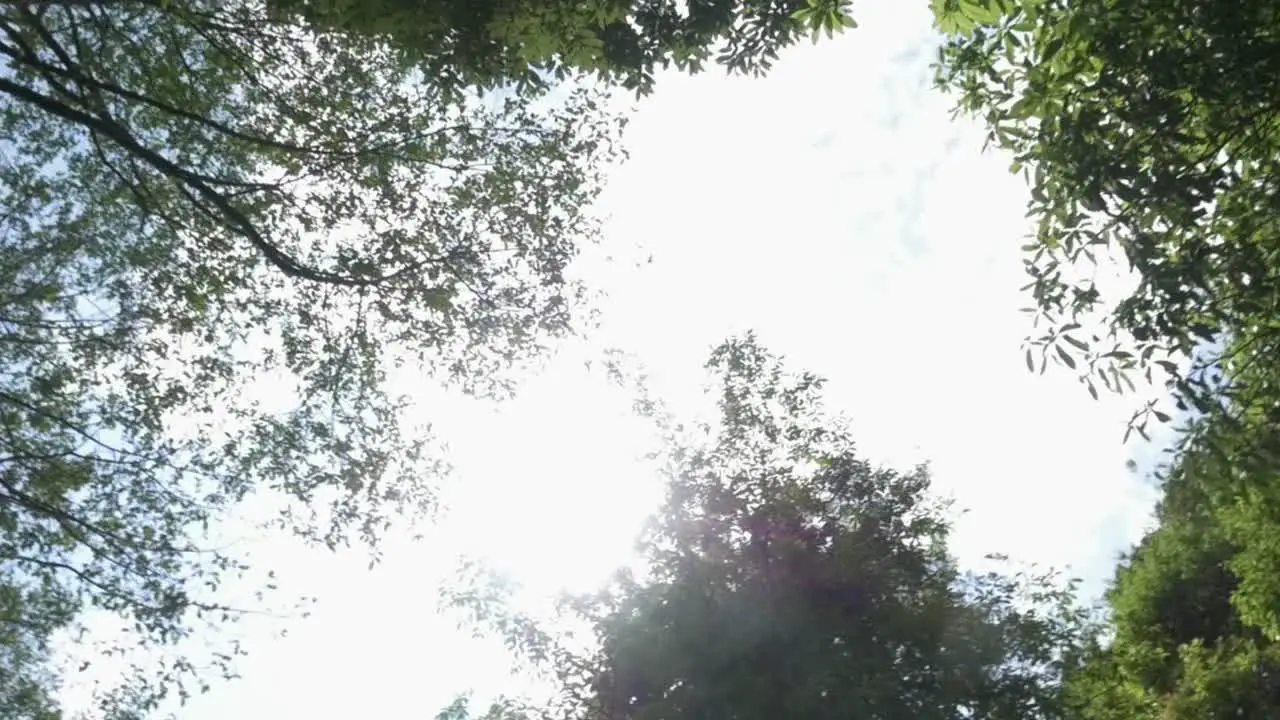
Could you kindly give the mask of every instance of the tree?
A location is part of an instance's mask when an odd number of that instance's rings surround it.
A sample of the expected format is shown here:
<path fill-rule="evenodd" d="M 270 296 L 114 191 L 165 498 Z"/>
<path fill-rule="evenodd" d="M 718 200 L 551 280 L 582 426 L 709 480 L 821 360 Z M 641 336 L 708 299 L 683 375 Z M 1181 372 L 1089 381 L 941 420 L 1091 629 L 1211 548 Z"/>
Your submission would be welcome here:
<path fill-rule="evenodd" d="M 848 12 L 851 0 L 699 0 L 687 3 L 670 0 L 524 0 L 517 2 L 454 0 L 447 2 L 416 0 L 266 0 L 281 19 L 296 18 L 319 30 L 388 38 L 411 62 L 420 63 L 433 78 L 449 77 L 465 84 L 490 84 L 516 80 L 537 87 L 546 73 L 588 72 L 643 93 L 652 90 L 655 69 L 671 66 L 696 72 L 712 59 L 732 71 L 758 74 L 768 69 L 779 51 L 809 31 L 816 39 L 824 29 L 829 35 L 855 24 Z"/>
<path fill-rule="evenodd" d="M 1192 444 L 1175 460 L 1163 477 L 1164 495 L 1156 513 L 1158 524 L 1122 563 L 1107 597 L 1112 624 L 1109 644 L 1096 644 L 1067 684 L 1067 700 L 1081 720 L 1109 720 L 1176 717 L 1197 720 L 1224 717 L 1268 717 L 1280 712 L 1280 626 L 1276 622 L 1280 593 L 1274 578 L 1280 535 L 1275 494 L 1259 495 L 1260 478 L 1247 478 L 1247 496 L 1237 494 L 1251 468 L 1247 463 L 1221 462 L 1212 446 Z"/>
<path fill-rule="evenodd" d="M 959 94 L 961 108 L 986 120 L 990 141 L 1013 155 L 1015 171 L 1025 171 L 1032 186 L 1031 214 L 1039 224 L 1026 261 L 1037 310 L 1050 329 L 1030 344 L 1042 354 L 1075 369 L 1094 393 L 1098 384 L 1117 389 L 1132 384 L 1127 375 L 1163 364 L 1179 406 L 1200 413 L 1217 411 L 1225 401 L 1238 421 L 1260 415 L 1276 420 L 1277 384 L 1270 371 L 1277 348 L 1277 220 L 1280 135 L 1270 119 L 1277 114 L 1280 16 L 1272 3 L 1255 0 L 1222 5 L 1201 0 L 1146 0 L 1121 4 L 1095 0 L 934 0 L 941 27 L 950 34 L 939 65 L 939 84 Z M 1089 264 L 1105 253 L 1122 255 L 1136 272 L 1138 286 L 1123 299 L 1105 296 L 1089 275 Z M 1101 314 L 1109 327 L 1100 337 L 1081 337 L 1080 325 Z M 1140 430 L 1150 412 L 1135 419 Z M 1176 363 L 1192 361 L 1185 372 Z"/>
<path fill-rule="evenodd" d="M 941 86 L 959 92 L 961 109 L 985 118 L 990 140 L 1014 156 L 1014 169 L 1027 172 L 1038 226 L 1026 260 L 1037 309 L 1051 329 L 1030 344 L 1041 349 L 1041 369 L 1050 357 L 1074 369 L 1096 394 L 1095 379 L 1114 389 L 1131 384 L 1126 375 L 1163 366 L 1177 408 L 1189 415 L 1164 482 L 1157 526 L 1122 563 L 1108 597 L 1114 626 L 1110 642 L 1099 641 L 1068 685 L 1070 702 L 1083 719 L 1262 717 L 1277 714 L 1280 628 L 1280 500 L 1273 481 L 1280 462 L 1280 388 L 1274 362 L 1278 341 L 1277 178 L 1280 139 L 1275 126 L 1280 14 L 1269 2 L 1240 2 L 1225 6 L 1194 0 L 1143 0 L 1131 3 L 988 0 L 937 0 L 938 22 L 950 35 L 939 64 Z M 1107 298 L 1086 274 L 1097 254 L 1121 253 L 1137 276 L 1137 288 L 1123 299 Z M 1098 314 L 1108 322 L 1105 337 L 1082 338 L 1080 326 Z M 1141 432 L 1149 415 L 1168 422 L 1169 416 L 1150 407 L 1132 425 Z"/>
<path fill-rule="evenodd" d="M 597 239 L 590 206 L 614 152 L 619 120 L 601 109 L 594 89 L 571 89 L 558 104 L 450 91 L 415 73 L 377 41 L 356 37 L 321 37 L 270 21 L 263 8 L 239 3 L 138 3 L 0 4 L 0 344 L 0 693 L 0 701 L 51 693 L 50 669 L 41 663 L 51 631 L 70 628 L 82 608 L 120 615 L 144 645 L 170 645 L 252 608 L 232 607 L 226 589 L 239 578 L 270 588 L 268 573 L 213 545 L 206 533 L 245 498 L 256 497 L 280 510 L 277 526 L 329 547 L 376 542 L 394 517 L 427 514 L 441 465 L 423 452 L 430 436 L 404 421 L 405 398 L 387 380 L 399 368 L 414 368 L 474 393 L 504 393 L 515 367 L 534 361 L 551 340 L 574 329 L 583 289 L 564 275 L 579 246 Z M 143 711 L 196 674 L 193 662 L 159 668 L 156 685 L 134 697 Z"/>
<path fill-rule="evenodd" d="M 188 0 L 54 0 L 0 3 L 0 383 L 0 598 L 7 693 L 48 697 L 53 680 L 42 660 L 51 633 L 74 626 L 79 609 L 96 608 L 128 620 L 144 645 L 168 645 L 245 611 L 226 600 L 226 583 L 260 570 L 211 546 L 205 532 L 251 495 L 278 505 L 280 526 L 330 548 L 356 540 L 373 546 L 394 517 L 429 513 L 439 464 L 425 457 L 426 431 L 404 425 L 405 399 L 387 384 L 389 375 L 410 366 L 476 393 L 505 394 L 514 368 L 535 362 L 551 340 L 574 330 L 585 288 L 566 277 L 566 267 L 598 230 L 589 209 L 616 151 L 621 119 L 601 109 L 602 89 L 574 84 L 548 99 L 546 75 L 591 72 L 644 90 L 660 64 L 696 70 L 716 45 L 732 67 L 758 71 L 804 27 L 833 31 L 847 24 L 846 3 L 694 3 L 686 17 L 668 3 L 365 4 Z M 181 660 L 158 671 L 158 683 L 125 694 L 142 713 L 196 672 Z M 246 386 L 268 382 L 288 397 L 272 404 Z"/>
<path fill-rule="evenodd" d="M 876 468 L 858 457 L 845 425 L 821 410 L 819 377 L 793 373 L 749 336 L 726 342 L 713 353 L 708 367 L 718 376 L 720 425 L 685 428 L 663 421 L 667 442 L 657 458 L 668 485 L 667 499 L 640 544 L 648 568 L 639 576 L 624 572 L 607 592 L 569 604 L 593 631 L 592 651 L 577 656 L 532 630 L 529 622 L 498 622 L 510 640 L 555 667 L 562 696 L 550 715 L 577 719 L 728 718 L 1061 718 L 1057 684 L 1085 619 L 1052 575 L 965 574 L 948 553 L 945 505 L 931 498 L 926 468 L 903 473 Z"/>

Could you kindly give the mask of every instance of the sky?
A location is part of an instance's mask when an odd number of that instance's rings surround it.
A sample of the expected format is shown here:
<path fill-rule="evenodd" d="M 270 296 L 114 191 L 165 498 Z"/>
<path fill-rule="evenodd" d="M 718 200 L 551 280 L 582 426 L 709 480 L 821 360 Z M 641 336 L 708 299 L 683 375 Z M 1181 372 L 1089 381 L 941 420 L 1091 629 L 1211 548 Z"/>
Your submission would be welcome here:
<path fill-rule="evenodd" d="M 519 688 L 498 645 L 477 641 L 437 610 L 437 592 L 463 554 L 478 557 L 523 583 L 534 597 L 594 586 L 627 557 L 639 525 L 661 496 L 658 478 L 638 459 L 650 440 L 646 426 L 630 414 L 630 396 L 583 367 L 602 347 L 620 347 L 644 364 L 656 393 L 677 408 L 697 408 L 706 353 L 728 335 L 750 329 L 795 366 L 829 377 L 828 404 L 849 416 L 866 457 L 901 468 L 929 460 L 938 488 L 968 512 L 958 520 L 953 549 L 967 562 L 998 551 L 1018 560 L 1068 568 L 1096 590 L 1124 549 L 1146 528 L 1154 491 L 1125 461 L 1148 465 L 1155 450 L 1122 444 L 1125 423 L 1139 398 L 1092 398 L 1063 372 L 1032 376 L 1024 367 L 1019 343 L 1029 330 L 1020 254 L 1028 229 L 1025 182 L 1007 172 L 1008 158 L 981 152 L 983 133 L 976 125 L 951 120 L 951 101 L 930 88 L 934 41 L 927 2 L 864 0 L 855 7 L 860 27 L 837 40 L 790 49 L 766 79 L 663 76 L 654 95 L 636 104 L 626 140 L 632 159 L 614 172 L 600 207 L 607 216 L 603 247 L 589 254 L 577 271 L 606 294 L 601 327 L 588 341 L 571 343 L 511 401 L 498 406 L 456 397 L 434 398 L 429 411 L 457 469 L 442 494 L 449 511 L 418 544 L 392 537 L 383 564 L 370 572 L 363 556 L 304 551 L 282 540 L 258 548 L 257 562 L 280 569 L 285 590 L 319 595 L 314 614 L 278 638 L 267 625 L 241 630 L 250 655 L 238 664 L 243 679 L 218 685 L 177 714 L 181 719 L 430 718 L 458 692 Z"/>

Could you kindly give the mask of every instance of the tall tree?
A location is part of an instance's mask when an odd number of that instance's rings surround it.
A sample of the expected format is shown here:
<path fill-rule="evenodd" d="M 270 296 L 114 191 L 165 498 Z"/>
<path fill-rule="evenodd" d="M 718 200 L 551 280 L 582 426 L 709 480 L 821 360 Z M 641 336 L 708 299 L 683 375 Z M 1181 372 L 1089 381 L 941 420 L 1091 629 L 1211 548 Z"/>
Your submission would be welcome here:
<path fill-rule="evenodd" d="M 572 330 L 582 290 L 564 274 L 578 247 L 597 238 L 589 206 L 614 150 L 619 121 L 597 105 L 598 92 L 572 89 L 559 103 L 446 92 L 373 39 L 326 37 L 270 21 L 264 8 L 242 3 L 0 3 L 0 388 L 0 700 L 0 707 L 49 687 L 48 669 L 39 663 L 49 634 L 87 607 L 121 615 L 144 644 L 171 644 L 234 613 L 223 590 L 248 568 L 240 557 L 211 546 L 204 531 L 251 494 L 278 504 L 279 525 L 320 544 L 374 543 L 393 517 L 428 512 L 439 467 L 422 453 L 426 432 L 404 424 L 402 394 L 387 385 L 388 373 L 407 366 L 475 392 L 503 393 L 512 367 L 533 360 L 551 339 Z M 160 668 L 157 698 L 192 666 Z M 270 382 L 277 402 L 249 386 Z"/>
<path fill-rule="evenodd" d="M 1219 443 L 1204 444 L 1198 440 L 1187 447 L 1163 475 L 1164 496 L 1156 512 L 1157 525 L 1122 562 L 1107 597 L 1112 624 L 1109 643 L 1097 643 L 1067 683 L 1068 705 L 1081 720 L 1159 720 L 1170 717 L 1200 720 L 1227 717 L 1270 717 L 1280 712 L 1280 590 L 1274 575 L 1280 556 L 1280 503 L 1274 490 L 1267 490 L 1273 476 L 1255 477 L 1259 465 L 1219 455 Z"/>
<path fill-rule="evenodd" d="M 821 410 L 819 377 L 793 373 L 749 336 L 726 342 L 714 352 L 708 367 L 718 375 L 720 425 L 684 428 L 666 421 L 667 444 L 657 457 L 668 486 L 667 499 L 640 543 L 647 570 L 620 574 L 617 583 L 599 596 L 578 599 L 570 605 L 593 630 L 593 652 L 576 656 L 508 618 L 499 624 L 517 644 L 524 643 L 557 669 L 563 702 L 546 713 L 575 720 L 731 717 L 1014 719 L 1061 717 L 1058 684 L 1084 617 L 1075 610 L 1068 590 L 1047 576 L 964 573 L 948 551 L 946 506 L 932 498 L 925 467 L 902 473 L 876 468 L 858 456 L 845 424 Z"/>
<path fill-rule="evenodd" d="M 936 0 L 940 25 L 951 35 L 940 59 L 940 84 L 959 93 L 962 108 L 987 120 L 991 141 L 1011 153 L 1030 179 L 1037 235 L 1026 249 L 1033 296 L 1051 330 L 1033 342 L 1044 354 L 1080 371 L 1082 380 L 1120 387 L 1127 373 L 1164 365 L 1176 403 L 1196 416 L 1179 434 L 1178 450 L 1164 478 L 1157 526 L 1121 564 L 1108 597 L 1113 623 L 1110 641 L 1098 643 L 1068 685 L 1069 706 L 1088 719 L 1268 717 L 1280 712 L 1280 588 L 1273 569 L 1280 565 L 1280 497 L 1273 483 L 1280 458 L 1277 429 L 1280 390 L 1274 360 L 1280 339 L 1280 262 L 1278 254 L 1280 131 L 1274 120 L 1279 96 L 1280 10 L 1268 2 L 1210 3 L 1199 0 L 1082 1 Z M 1123 299 L 1105 297 L 1087 276 L 1088 264 L 1105 251 L 1126 257 L 1139 282 Z M 1108 337 L 1082 338 L 1077 331 L 1087 318 L 1101 314 L 1109 321 Z"/>
<path fill-rule="evenodd" d="M 934 0 L 942 28 L 950 34 L 941 56 L 939 83 L 959 94 L 962 109 L 986 119 L 992 142 L 1010 153 L 1031 182 L 1031 213 L 1038 223 L 1035 239 L 1026 249 L 1033 297 L 1050 330 L 1031 342 L 1044 356 L 1076 369 L 1090 388 L 1126 386 L 1126 376 L 1162 363 L 1173 376 L 1170 386 L 1181 406 L 1203 413 L 1217 409 L 1228 396 L 1237 420 L 1261 414 L 1276 422 L 1277 384 L 1271 369 L 1280 341 L 1280 267 L 1276 228 L 1280 196 L 1280 130 L 1275 124 L 1280 92 L 1280 10 L 1266 0 L 1247 0 L 1227 6 L 1202 0 L 1141 0 L 1119 4 L 1102 0 Z M 1093 282 L 1088 267 L 1099 254 L 1121 254 L 1136 272 L 1138 286 L 1125 298 L 1106 297 Z M 1108 331 L 1093 339 L 1079 334 L 1080 325 L 1098 314 L 1108 319 Z M 1185 373 L 1175 363 L 1193 360 Z"/>

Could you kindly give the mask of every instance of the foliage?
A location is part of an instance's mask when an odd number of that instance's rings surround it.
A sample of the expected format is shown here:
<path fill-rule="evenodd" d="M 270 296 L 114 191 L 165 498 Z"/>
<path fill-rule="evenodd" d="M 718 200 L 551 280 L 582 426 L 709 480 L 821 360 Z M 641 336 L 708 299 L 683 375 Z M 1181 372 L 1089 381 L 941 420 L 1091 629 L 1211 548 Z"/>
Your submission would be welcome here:
<path fill-rule="evenodd" d="M 1100 0 L 935 0 L 940 25 L 951 34 L 940 57 L 939 84 L 959 94 L 961 109 L 985 118 L 991 141 L 1014 156 L 1014 170 L 1023 170 L 1031 181 L 1031 214 L 1038 224 L 1034 241 L 1025 248 L 1036 310 L 1051 329 L 1030 343 L 1043 357 L 1073 367 L 1095 395 L 1099 384 L 1117 390 L 1133 383 L 1129 376 L 1163 365 L 1179 407 L 1207 414 L 1227 401 L 1238 419 L 1264 413 L 1274 424 L 1277 390 L 1271 369 L 1280 339 L 1276 218 L 1280 200 L 1280 127 L 1274 122 L 1280 108 L 1280 9 L 1265 0 L 1247 0 L 1224 5 L 1203 0 L 1143 0 L 1121 3 Z M 1107 297 L 1088 272 L 1097 255 L 1121 253 L 1138 275 L 1138 287 L 1125 298 Z M 1080 325 L 1102 312 L 1109 327 L 1100 337 L 1081 337 Z M 1141 430 L 1152 413 L 1144 412 L 1134 422 Z"/>
<path fill-rule="evenodd" d="M 1181 432 L 1164 484 L 1157 526 L 1122 563 L 1108 597 L 1113 623 L 1110 642 L 1097 642 L 1068 685 L 1069 701 L 1082 719 L 1272 717 L 1280 708 L 1280 581 L 1280 497 L 1275 480 L 1280 463 L 1277 357 L 1280 274 L 1276 236 L 1280 134 L 1276 124 L 1280 13 L 1273 3 L 1249 1 L 1225 5 L 1197 0 L 1081 0 L 937 0 L 939 25 L 951 35 L 940 57 L 939 82 L 959 94 L 961 109 L 985 118 L 991 142 L 1011 153 L 1031 182 L 1031 214 L 1039 224 L 1026 261 L 1039 317 L 1050 331 L 1030 343 L 1041 350 L 1040 368 L 1051 358 L 1076 370 L 1096 395 L 1095 380 L 1112 389 L 1134 386 L 1127 376 L 1163 365 L 1175 403 L 1193 418 Z M 1122 253 L 1137 276 L 1137 288 L 1125 298 L 1107 298 L 1088 272 L 1097 255 Z M 1105 337 L 1082 338 L 1079 327 L 1100 313 L 1108 320 Z M 1150 416 L 1170 420 L 1150 405 L 1132 424 L 1141 433 Z"/>
<path fill-rule="evenodd" d="M 1232 495 L 1251 468 L 1247 463 L 1221 463 L 1215 446 L 1192 444 L 1179 456 L 1164 478 L 1165 496 L 1157 511 L 1158 525 L 1122 564 L 1108 598 L 1112 612 L 1113 638 L 1108 647 L 1097 646 L 1069 684 L 1068 696 L 1078 704 L 1081 719 L 1269 717 L 1280 711 L 1280 629 L 1275 620 L 1280 601 L 1274 578 L 1280 529 L 1273 495 Z M 1254 490 L 1275 482 L 1270 477 L 1247 479 Z"/>
<path fill-rule="evenodd" d="M 528 86 L 538 86 L 547 73 L 588 72 L 643 93 L 651 90 L 656 69 L 671 66 L 696 73 L 711 59 L 734 72 L 761 73 L 770 67 L 779 50 L 809 31 L 816 40 L 824 30 L 828 35 L 855 25 L 848 12 L 851 0 L 696 0 L 687 3 L 670 0 L 450 0 L 446 2 L 419 0 L 266 0 L 280 18 L 296 17 L 314 28 L 390 39 L 409 61 L 419 64 L 428 75 L 465 84 L 491 84 L 514 80 Z"/>
<path fill-rule="evenodd" d="M 614 149 L 618 121 L 598 108 L 598 92 L 573 89 L 557 104 L 447 92 L 376 43 L 359 37 L 323 37 L 271 22 L 262 7 L 224 2 L 96 3 L 0 3 L 0 328 L 0 693 L 6 708 L 20 694 L 38 705 L 53 681 L 42 661 L 51 631 L 73 628 L 77 610 L 93 608 L 122 617 L 143 645 L 165 646 L 238 615 L 226 588 L 242 579 L 269 590 L 271 578 L 211 541 L 206 532 L 244 499 L 257 496 L 280 510 L 277 525 L 327 547 L 375 542 L 395 515 L 420 516 L 432 510 L 432 482 L 442 468 L 425 453 L 426 431 L 404 423 L 405 400 L 387 381 L 405 367 L 481 393 L 506 392 L 510 367 L 534 360 L 549 340 L 573 329 L 582 289 L 564 275 L 579 246 L 597 237 L 589 208 Z M 180 660 L 157 671 L 155 684 L 130 696 L 142 712 L 197 673 L 193 662 Z M 213 659 L 227 673 L 230 652 Z"/>
<path fill-rule="evenodd" d="M 547 76 L 586 72 L 648 91 L 656 66 L 698 70 L 714 53 L 733 70 L 759 72 L 804 29 L 834 31 L 851 24 L 845 2 L 698 2 L 681 11 L 671 2 L 368 3 L 80 0 L 0 6 L 0 320 L 0 584 L 5 704 L 42 712 L 56 680 L 45 663 L 51 633 L 74 628 L 79 611 L 90 607 L 122 616 L 145 646 L 176 644 L 202 626 L 236 618 L 225 589 L 255 568 L 212 545 L 207 530 L 247 497 L 260 497 L 281 507 L 278 525 L 326 546 L 375 542 L 395 515 L 421 516 L 432 509 L 431 479 L 442 469 L 424 455 L 426 431 L 404 425 L 405 399 L 388 388 L 389 375 L 410 366 L 483 394 L 508 391 L 509 368 L 535 360 L 549 340 L 572 330 L 584 289 L 566 278 L 566 266 L 598 230 L 587 210 L 615 153 L 619 120 L 601 109 L 602 92 L 578 88 L 549 100 Z M 145 712 L 197 670 L 182 657 L 128 695 L 130 708 Z M 280 399 L 249 389 L 251 382 L 271 386 Z M 230 656 L 219 653 L 214 665 L 230 673 Z"/>
<path fill-rule="evenodd" d="M 52 694 L 56 679 L 48 668 L 49 650 L 46 639 L 54 632 L 71 621 L 76 608 L 60 589 L 25 586 L 13 582 L 8 571 L 0 575 L 0 706 L 7 717 L 16 720 L 54 720 L 59 717 L 57 704 Z"/>
<path fill-rule="evenodd" d="M 946 506 L 931 498 L 926 468 L 904 473 L 875 468 L 858 456 L 844 424 L 821 410 L 819 377 L 793 374 L 749 336 L 726 342 L 714 352 L 708 367 L 718 375 L 720 425 L 684 428 L 659 418 L 667 443 L 657 458 L 668 485 L 667 499 L 639 545 L 648 568 L 640 577 L 626 571 L 600 596 L 576 599 L 569 605 L 592 629 L 592 651 L 569 659 L 522 623 L 505 622 L 506 634 L 557 666 L 562 701 L 554 714 L 575 718 L 929 718 L 1059 718 L 1058 681 L 1084 619 L 1052 575 L 964 574 L 947 551 Z"/>

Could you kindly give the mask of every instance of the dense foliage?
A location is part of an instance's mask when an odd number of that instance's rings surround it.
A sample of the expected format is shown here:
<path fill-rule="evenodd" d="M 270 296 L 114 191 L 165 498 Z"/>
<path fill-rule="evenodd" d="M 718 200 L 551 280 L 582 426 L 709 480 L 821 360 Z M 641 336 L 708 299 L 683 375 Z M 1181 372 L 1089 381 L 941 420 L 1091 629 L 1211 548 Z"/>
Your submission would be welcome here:
<path fill-rule="evenodd" d="M 1108 597 L 1112 622 L 1110 643 L 1096 645 L 1078 674 L 1068 682 L 1068 695 L 1082 720 L 1185 718 L 1191 720 L 1231 717 L 1272 717 L 1280 709 L 1280 626 L 1277 622 L 1280 596 L 1275 570 L 1280 559 L 1280 522 L 1273 475 L 1257 475 L 1235 460 L 1226 462 L 1202 446 L 1190 446 L 1164 475 L 1164 496 L 1157 513 L 1158 524 L 1122 563 Z"/>
<path fill-rule="evenodd" d="M 1269 372 L 1256 377 L 1249 368 L 1277 355 L 1277 267 L 1275 221 L 1280 195 L 1276 180 L 1280 134 L 1273 121 L 1280 98 L 1280 10 L 1264 0 L 1220 4 L 1201 0 L 1140 0 L 1136 2 L 1041 0 L 935 0 L 942 28 L 952 33 L 941 54 L 939 81 L 960 96 L 961 108 L 986 119 L 992 142 L 1011 153 L 1031 181 L 1031 213 L 1039 225 L 1026 262 L 1037 308 L 1051 330 L 1033 342 L 1044 354 L 1080 371 L 1082 381 L 1121 388 L 1128 374 L 1162 362 L 1173 376 L 1170 387 L 1182 406 L 1205 413 L 1229 396 L 1237 414 L 1275 414 L 1276 389 Z M 1091 279 L 1088 266 L 1103 254 L 1121 254 L 1138 275 L 1138 287 L 1125 298 L 1107 297 Z M 1107 317 L 1109 334 L 1094 339 L 1079 336 L 1080 325 L 1100 313 Z M 1176 364 L 1195 354 L 1195 362 L 1183 373 Z M 1230 370 L 1229 383 L 1218 381 L 1221 370 Z"/>
<path fill-rule="evenodd" d="M 1011 153 L 1031 182 L 1031 214 L 1039 224 L 1026 261 L 1037 309 L 1052 329 L 1031 344 L 1079 373 L 1095 392 L 1094 380 L 1118 390 L 1129 373 L 1163 365 L 1172 397 L 1188 419 L 1161 479 L 1163 493 L 1154 528 L 1121 564 L 1108 598 L 1112 624 L 1068 683 L 1069 704 L 1082 719 L 1273 717 L 1280 713 L 1280 465 L 1280 385 L 1275 363 L 1280 339 L 1280 260 L 1276 229 L 1280 208 L 1280 136 L 1276 122 L 1280 91 L 1280 8 L 1263 1 L 1143 0 L 1121 3 L 1104 0 L 937 0 L 940 25 L 951 35 L 941 55 L 940 84 L 959 93 L 962 108 L 987 120 L 991 141 Z M 1089 278 L 1089 266 L 1104 252 L 1123 255 L 1138 278 L 1136 289 L 1124 298 L 1109 297 Z M 1079 327 L 1100 314 L 1106 322 L 1106 337 L 1081 338 Z"/>
<path fill-rule="evenodd" d="M 652 89 L 655 71 L 669 66 L 696 72 L 713 60 L 733 72 L 759 73 L 769 68 L 780 50 L 807 32 L 831 34 L 853 25 L 849 0 L 701 0 L 680 3 L 673 0 L 383 0 L 268 0 L 268 5 L 282 18 L 297 18 L 320 30 L 388 38 L 410 60 L 434 77 L 472 85 L 514 81 L 537 88 L 548 74 L 586 71 L 644 93 Z"/>
<path fill-rule="evenodd" d="M 733 717 L 992 719 L 1061 718 L 1059 682 L 1082 622 L 1067 590 L 1049 576 L 962 573 L 947 550 L 947 508 L 931 496 L 925 467 L 903 473 L 877 468 L 859 458 L 844 423 L 821 409 L 819 377 L 791 373 L 750 336 L 726 342 L 713 353 L 709 367 L 718 377 L 719 424 L 686 429 L 663 421 L 667 442 L 656 458 L 668 487 L 667 498 L 639 546 L 647 569 L 638 575 L 626 572 L 601 596 L 578 599 L 570 605 L 592 629 L 592 652 L 569 659 L 563 650 L 548 653 L 545 642 L 525 645 L 557 665 L 562 702 L 543 713 L 577 720 Z M 511 635 L 527 631 L 527 623 L 501 623 Z"/>

